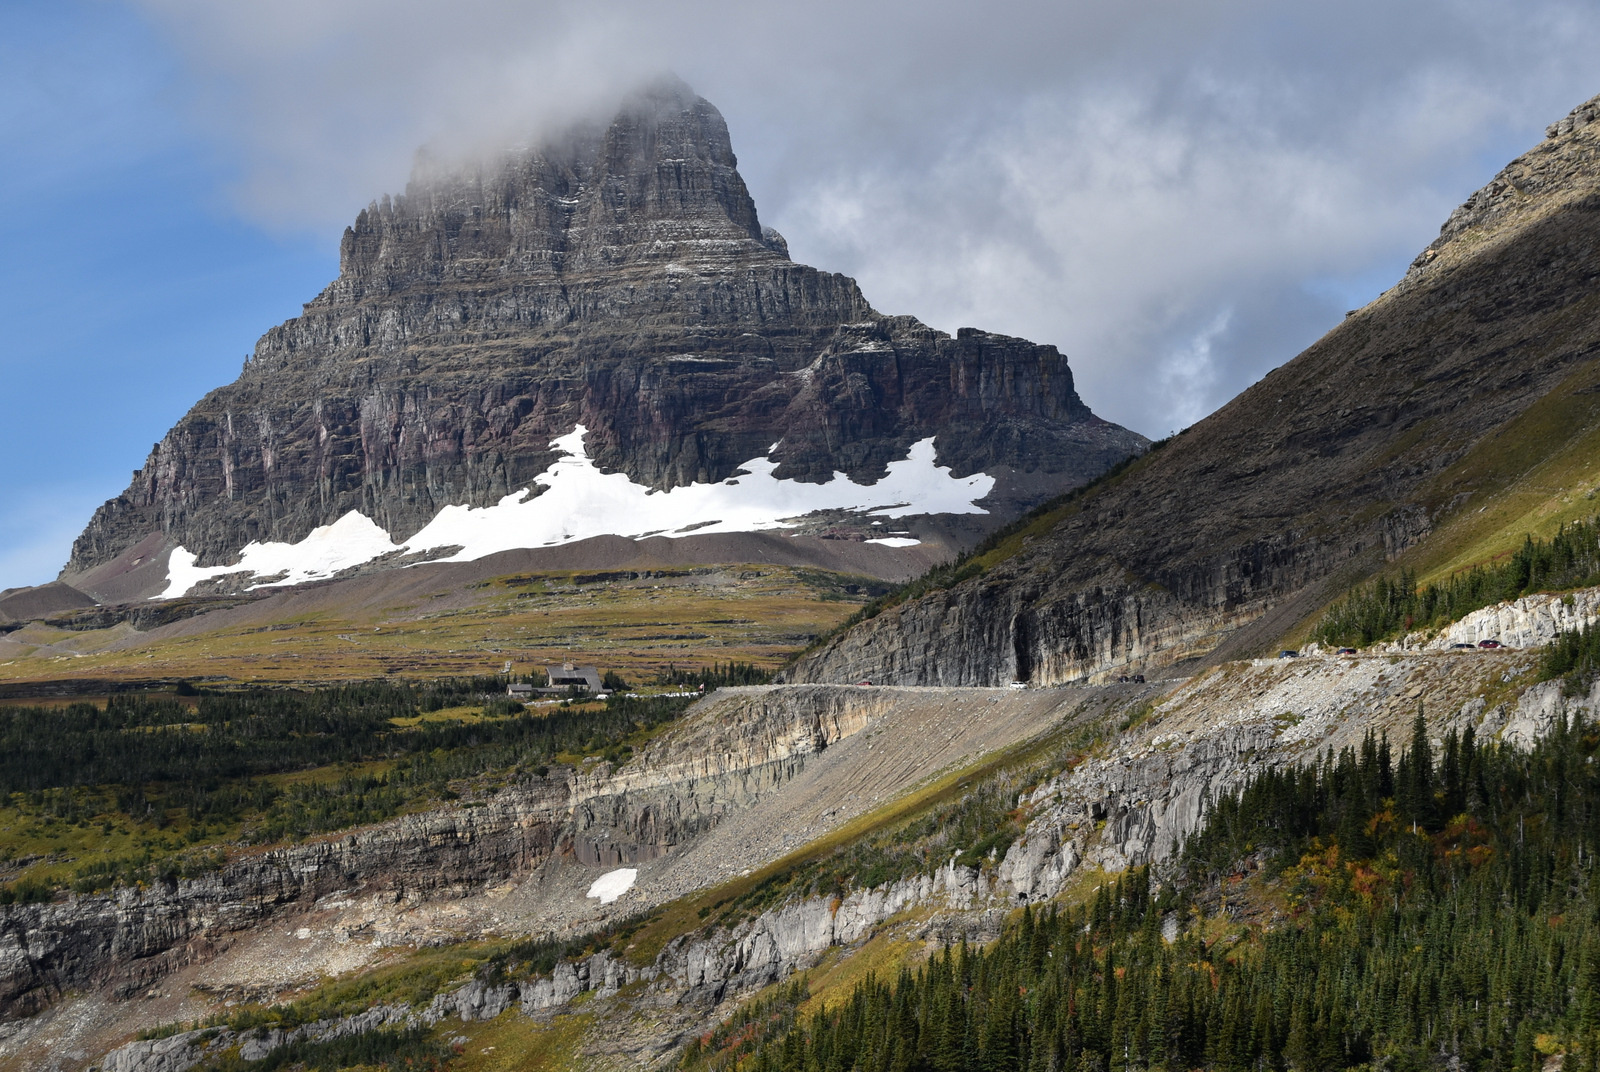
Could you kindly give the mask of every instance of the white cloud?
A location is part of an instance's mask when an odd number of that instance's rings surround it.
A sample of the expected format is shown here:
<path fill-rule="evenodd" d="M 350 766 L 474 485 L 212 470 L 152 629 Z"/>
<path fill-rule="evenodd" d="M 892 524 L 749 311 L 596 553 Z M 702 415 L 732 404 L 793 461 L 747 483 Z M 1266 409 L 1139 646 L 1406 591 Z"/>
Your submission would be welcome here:
<path fill-rule="evenodd" d="M 417 145 L 457 154 L 533 137 L 574 115 L 606 110 L 630 81 L 672 68 L 724 110 L 764 220 L 783 230 L 797 259 L 857 276 L 873 305 L 948 329 L 968 324 L 1058 344 L 1071 358 L 1083 396 L 1100 413 L 1154 435 L 1210 410 L 1339 320 L 1339 289 L 1375 294 L 1370 279 L 1395 276 L 1459 200 L 1569 108 L 1600 89 L 1591 59 L 1600 48 L 1600 13 L 1593 4 L 1540 0 L 1512 6 L 1482 0 L 1148 3 L 1031 0 L 790 4 L 545 0 L 298 0 L 268 5 L 219 5 L 207 0 L 143 0 L 192 62 L 198 113 L 241 163 L 240 203 L 260 220 L 337 229 L 369 198 L 401 185 Z M 1228 309 L 1227 329 L 1208 335 L 1207 375 L 1170 391 L 1172 363 Z"/>

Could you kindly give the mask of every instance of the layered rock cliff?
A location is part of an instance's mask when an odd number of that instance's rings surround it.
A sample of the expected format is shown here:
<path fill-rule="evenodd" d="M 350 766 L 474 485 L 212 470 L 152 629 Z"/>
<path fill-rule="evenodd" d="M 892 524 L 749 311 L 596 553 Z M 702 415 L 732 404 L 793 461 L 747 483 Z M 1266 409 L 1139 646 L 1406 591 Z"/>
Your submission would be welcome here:
<path fill-rule="evenodd" d="M 213 874 L 43 904 L 0 906 L 0 1021 L 32 1014 L 71 990 L 103 989 L 120 998 L 142 993 L 179 967 L 212 958 L 250 930 L 286 912 L 303 911 L 335 893 L 345 899 L 378 895 L 392 903 L 448 899 L 529 873 L 556 857 L 601 865 L 651 860 L 691 841 L 725 818 L 783 787 L 810 758 L 863 728 L 884 701 L 866 694 L 819 689 L 787 694 L 781 702 L 744 701 L 739 695 L 709 700 L 620 772 L 603 762 L 586 771 L 561 771 L 504 788 L 468 804 L 409 816 L 333 839 L 238 857 Z M 571 908 L 553 903 L 539 917 L 554 928 Z"/>
<path fill-rule="evenodd" d="M 1263 647 L 1319 604 L 1413 545 L 1451 517 L 1477 510 L 1600 423 L 1600 323 L 1595 300 L 1600 270 L 1600 103 L 1582 105 L 1457 212 L 1403 282 L 1219 410 L 979 565 L 965 580 L 880 614 L 799 663 L 790 680 L 941 684 L 1056 683 L 1166 666 L 1223 648 L 1223 653 Z"/>
<path fill-rule="evenodd" d="M 871 482 L 919 440 L 936 436 L 937 461 L 958 476 L 985 471 L 1000 481 L 986 501 L 997 518 L 1095 475 L 1146 445 L 1141 436 L 1095 418 L 1075 393 L 1068 361 L 1054 348 L 965 328 L 954 338 L 915 321 L 876 313 L 851 279 L 793 263 L 781 235 L 761 225 L 718 111 L 679 82 L 666 82 L 633 97 L 609 126 L 582 126 L 538 148 L 512 152 L 462 173 L 420 167 L 404 194 L 371 204 L 343 234 L 340 275 L 298 317 L 266 333 L 239 379 L 202 399 L 156 446 L 126 492 L 104 505 L 75 544 L 67 575 L 78 576 L 142 545 L 141 558 L 181 544 L 204 566 L 231 563 L 250 541 L 290 542 L 357 510 L 402 544 L 447 506 L 487 506 L 526 488 L 556 459 L 551 440 L 584 425 L 588 454 L 601 469 L 658 489 L 726 480 L 744 460 L 767 456 L 780 480 L 825 481 L 836 471 Z"/>

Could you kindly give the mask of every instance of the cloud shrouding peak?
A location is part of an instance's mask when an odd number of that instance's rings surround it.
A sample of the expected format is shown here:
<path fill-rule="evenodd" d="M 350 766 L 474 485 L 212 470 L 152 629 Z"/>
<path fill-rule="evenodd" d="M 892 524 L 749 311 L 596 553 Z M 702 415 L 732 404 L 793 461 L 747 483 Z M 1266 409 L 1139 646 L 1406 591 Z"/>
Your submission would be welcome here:
<path fill-rule="evenodd" d="M 1460 199 L 1574 104 L 1600 90 L 1591 58 L 1600 48 L 1600 16 L 1591 5 L 1536 1 L 1512 7 L 1473 0 L 1321 3 L 942 3 L 759 5 L 719 0 L 680 3 L 355 0 L 221 6 L 204 0 L 146 0 L 141 6 L 169 32 L 193 71 L 194 114 L 238 164 L 237 205 L 272 226 L 335 230 L 376 194 L 401 188 L 419 146 L 442 158 L 473 156 L 527 142 L 579 118 L 604 116 L 639 81 L 673 70 L 724 111 L 763 220 L 785 233 L 795 259 L 856 276 L 877 309 L 913 314 L 946 331 L 967 324 L 1057 344 L 1071 357 L 1082 395 L 1100 414 L 1156 436 L 1201 417 L 1392 281 Z"/>

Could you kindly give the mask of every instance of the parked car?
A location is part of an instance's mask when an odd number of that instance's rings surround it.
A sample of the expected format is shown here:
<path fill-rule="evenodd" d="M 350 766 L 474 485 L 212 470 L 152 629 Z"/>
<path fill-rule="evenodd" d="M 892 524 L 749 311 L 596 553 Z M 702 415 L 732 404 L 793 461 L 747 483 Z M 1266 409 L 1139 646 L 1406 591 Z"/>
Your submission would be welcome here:
<path fill-rule="evenodd" d="M 1300 652 L 1292 649 L 1285 649 L 1280 651 L 1279 658 L 1282 659 L 1300 658 Z"/>
<path fill-rule="evenodd" d="M 1344 647 L 1338 649 L 1336 654 L 1341 655 L 1352 655 L 1357 654 L 1357 649 L 1350 647 Z"/>
<path fill-rule="evenodd" d="M 1008 687 L 1015 690 L 1024 690 L 1028 687 L 1026 682 L 1013 680 L 1015 681 L 1010 682 Z"/>
<path fill-rule="evenodd" d="M 869 686 L 872 684 L 870 680 L 857 681 L 856 685 L 861 686 Z"/>
<path fill-rule="evenodd" d="M 1450 645 L 1452 649 L 1463 649 L 1472 650 L 1475 646 L 1469 643 L 1458 643 Z"/>
<path fill-rule="evenodd" d="M 1132 676 L 1132 681 L 1135 683 L 1145 683 L 1147 678 L 1142 674 L 1137 674 Z"/>
<path fill-rule="evenodd" d="M 1477 647 L 1481 649 L 1499 649 L 1503 645 L 1498 641 L 1489 639 L 1479 641 Z"/>

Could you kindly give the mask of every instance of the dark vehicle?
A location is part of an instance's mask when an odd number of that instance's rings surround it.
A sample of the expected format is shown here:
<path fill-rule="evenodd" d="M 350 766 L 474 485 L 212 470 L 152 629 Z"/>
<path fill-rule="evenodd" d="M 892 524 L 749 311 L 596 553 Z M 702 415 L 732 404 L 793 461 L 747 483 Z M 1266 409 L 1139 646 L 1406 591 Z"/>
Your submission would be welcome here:
<path fill-rule="evenodd" d="M 1357 649 L 1349 647 L 1339 648 L 1336 654 L 1341 655 L 1352 655 L 1357 654 Z"/>
<path fill-rule="evenodd" d="M 1469 643 L 1457 643 L 1452 645 L 1451 646 L 1452 650 L 1459 649 L 1466 649 L 1470 650 L 1474 648 L 1474 645 Z"/>
<path fill-rule="evenodd" d="M 1285 649 L 1280 651 L 1279 658 L 1282 659 L 1300 658 L 1300 654 L 1297 650 Z"/>
<path fill-rule="evenodd" d="M 1481 649 L 1500 649 L 1503 645 L 1498 641 L 1490 639 L 1479 641 L 1477 647 Z"/>
<path fill-rule="evenodd" d="M 1145 683 L 1147 678 L 1142 674 L 1137 674 L 1132 676 L 1132 681 L 1135 683 Z"/>

